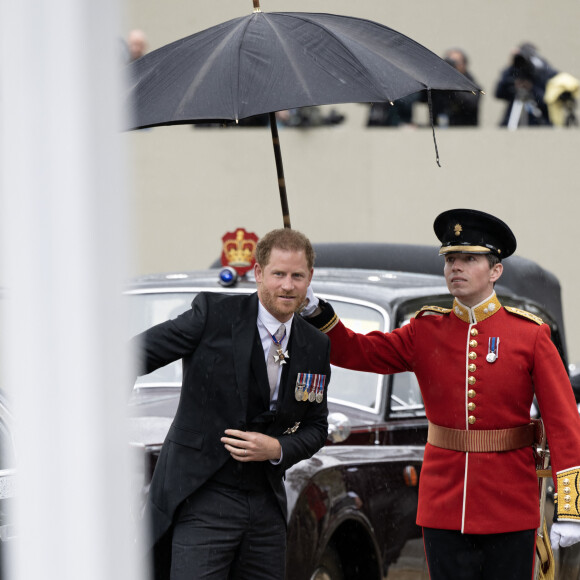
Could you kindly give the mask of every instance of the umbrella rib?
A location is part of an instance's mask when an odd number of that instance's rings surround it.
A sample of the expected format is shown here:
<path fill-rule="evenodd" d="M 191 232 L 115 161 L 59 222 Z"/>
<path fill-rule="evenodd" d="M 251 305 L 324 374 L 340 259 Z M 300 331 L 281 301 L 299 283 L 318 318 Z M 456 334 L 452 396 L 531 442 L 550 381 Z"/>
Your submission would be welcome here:
<path fill-rule="evenodd" d="M 327 27 L 317 22 L 303 18 L 297 13 L 285 13 L 286 15 L 308 23 L 321 29 L 337 40 L 349 54 L 353 60 L 357 62 L 360 68 L 359 71 L 364 73 L 364 75 L 367 80 L 379 93 L 384 94 L 384 90 L 382 86 L 378 86 L 369 73 L 367 68 L 351 50 L 341 42 L 340 38 L 331 30 Z M 426 88 L 430 88 L 422 81 L 413 77 L 415 81 L 422 85 Z M 364 20 L 373 26 L 381 26 L 374 22 L 369 20 Z M 373 50 L 372 52 L 381 58 L 383 56 Z M 385 96 L 385 101 L 391 101 L 390 97 Z M 390 63 L 397 68 L 400 69 L 398 65 Z"/>
<path fill-rule="evenodd" d="M 237 67 L 238 71 L 237 80 L 237 85 L 234 92 L 235 92 L 237 97 L 235 101 L 237 105 L 240 101 L 240 96 L 239 94 L 241 83 L 240 77 L 241 73 L 241 56 L 243 44 L 244 44 L 243 39 L 245 39 L 246 34 L 251 22 L 254 18 L 263 16 L 264 13 L 260 11 L 254 12 L 250 18 L 244 21 L 245 23 L 244 29 L 242 33 L 242 40 L 239 45 L 237 56 L 238 60 Z M 236 124 L 239 120 L 239 111 L 236 111 L 235 116 Z"/>
<path fill-rule="evenodd" d="M 199 72 L 184 94 L 176 108 L 176 112 L 181 112 L 189 100 L 192 99 L 194 94 L 201 83 L 210 70 L 218 56 L 222 48 L 227 45 L 231 37 L 238 32 L 238 27 L 235 27 L 227 34 L 213 51 L 211 57 L 206 60 Z M 237 122 L 238 113 L 236 110 L 234 114 Z M 239 77 L 238 79 L 238 88 L 239 86 Z"/>
<path fill-rule="evenodd" d="M 288 61 L 297 78 L 299 78 L 304 89 L 309 98 L 312 99 L 312 95 L 304 78 L 299 69 L 296 67 L 291 58 L 288 58 Z M 285 46 L 282 38 L 278 30 L 272 21 L 266 17 L 266 21 L 275 34 L 279 40 L 281 46 L 284 46 L 284 52 L 288 57 L 288 52 Z"/>

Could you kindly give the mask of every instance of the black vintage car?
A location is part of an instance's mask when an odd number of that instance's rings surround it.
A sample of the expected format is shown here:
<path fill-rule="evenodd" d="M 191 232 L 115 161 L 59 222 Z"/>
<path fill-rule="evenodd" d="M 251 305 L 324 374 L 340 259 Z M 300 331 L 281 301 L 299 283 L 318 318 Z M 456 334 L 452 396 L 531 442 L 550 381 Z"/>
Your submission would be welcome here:
<path fill-rule="evenodd" d="M 418 385 L 412 372 L 390 377 L 333 368 L 329 392 L 329 444 L 308 460 L 299 463 L 287 472 L 286 483 L 289 504 L 287 580 L 392 579 L 428 579 L 420 531 L 415 523 L 418 483 L 428 427 Z M 348 327 L 358 331 L 389 330 L 405 324 L 425 304 L 449 306 L 451 301 L 441 272 L 443 264 L 434 247 L 372 245 L 372 249 L 365 245 L 326 245 L 317 247 L 317 265 L 313 283 L 315 293 L 329 301 Z M 194 296 L 200 291 L 247 293 L 256 290 L 252 274 L 227 287 L 219 283 L 217 263 L 215 269 L 140 277 L 127 289 L 133 334 L 187 310 Z M 181 366 L 175 363 L 137 380 L 130 405 L 134 444 L 142 448 L 146 487 L 178 402 L 181 379 Z M 551 326 L 553 338 L 564 356 L 559 288 L 555 278 L 528 260 L 512 260 L 512 284 L 496 287 L 503 304 L 520 307 L 541 316 Z"/>

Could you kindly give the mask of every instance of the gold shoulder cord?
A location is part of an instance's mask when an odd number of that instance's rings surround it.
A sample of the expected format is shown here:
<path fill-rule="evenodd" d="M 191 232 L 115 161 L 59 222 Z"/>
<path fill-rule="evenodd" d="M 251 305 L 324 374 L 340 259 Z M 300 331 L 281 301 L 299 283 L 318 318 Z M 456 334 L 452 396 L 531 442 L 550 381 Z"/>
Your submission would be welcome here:
<path fill-rule="evenodd" d="M 522 318 L 525 318 L 539 325 L 544 324 L 543 319 L 531 313 L 524 310 L 513 307 L 508 306 L 504 306 L 505 310 L 513 314 Z"/>
<path fill-rule="evenodd" d="M 451 309 L 437 306 L 423 306 L 419 311 L 415 313 L 415 318 L 419 318 L 428 312 L 432 312 L 438 314 L 449 314 L 451 311 Z"/>

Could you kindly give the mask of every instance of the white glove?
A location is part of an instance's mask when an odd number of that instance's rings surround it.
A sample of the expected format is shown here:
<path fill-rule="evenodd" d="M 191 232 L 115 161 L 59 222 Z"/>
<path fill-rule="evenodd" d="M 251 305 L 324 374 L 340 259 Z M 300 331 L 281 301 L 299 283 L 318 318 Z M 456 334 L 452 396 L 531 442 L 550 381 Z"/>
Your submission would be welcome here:
<path fill-rule="evenodd" d="M 553 550 L 557 550 L 561 547 L 568 547 L 580 541 L 580 522 L 559 521 L 552 524 L 550 535 L 550 540 Z"/>
<path fill-rule="evenodd" d="M 300 311 L 301 317 L 308 317 L 312 315 L 318 307 L 319 303 L 319 299 L 314 295 L 311 284 L 309 285 L 307 290 L 306 299 L 307 303 L 305 307 Z"/>

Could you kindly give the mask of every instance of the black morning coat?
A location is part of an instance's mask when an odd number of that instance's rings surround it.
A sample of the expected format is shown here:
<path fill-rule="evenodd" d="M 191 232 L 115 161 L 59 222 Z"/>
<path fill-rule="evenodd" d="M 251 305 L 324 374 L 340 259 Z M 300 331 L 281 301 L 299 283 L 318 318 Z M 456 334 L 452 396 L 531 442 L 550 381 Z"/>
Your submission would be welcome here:
<path fill-rule="evenodd" d="M 164 577 L 168 569 L 167 544 L 176 510 L 183 501 L 216 473 L 231 457 L 220 440 L 227 428 L 245 430 L 248 422 L 261 424 L 260 431 L 278 439 L 282 448 L 282 462 L 276 466 L 264 461 L 266 475 L 276 496 L 285 519 L 287 515 L 286 495 L 283 480 L 285 471 L 294 464 L 313 455 L 325 442 L 327 435 L 327 388 L 330 378 L 330 343 L 328 338 L 297 315 L 293 319 L 288 349 L 289 361 L 283 368 L 276 412 L 269 411 L 256 418 L 248 417 L 248 392 L 250 384 L 259 384 L 260 396 L 264 397 L 262 409 L 268 409 L 269 389 L 263 352 L 260 345 L 261 357 L 251 356 L 259 340 L 257 328 L 258 298 L 256 293 L 248 296 L 201 293 L 194 299 L 191 309 L 176 318 L 155 326 L 134 338 L 140 374 L 146 374 L 175 360 L 183 359 L 183 382 L 179 405 L 163 446 L 151 483 L 147 509 L 149 513 L 152 543 L 155 547 L 156 577 Z M 298 373 L 312 373 L 326 376 L 323 402 L 297 401 L 295 394 Z"/>

